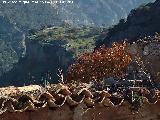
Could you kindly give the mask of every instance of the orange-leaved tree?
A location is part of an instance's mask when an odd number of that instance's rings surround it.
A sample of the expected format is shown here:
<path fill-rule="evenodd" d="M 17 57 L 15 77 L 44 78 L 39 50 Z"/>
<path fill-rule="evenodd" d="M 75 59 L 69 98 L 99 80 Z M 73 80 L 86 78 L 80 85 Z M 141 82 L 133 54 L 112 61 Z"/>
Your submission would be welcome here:
<path fill-rule="evenodd" d="M 123 76 L 125 72 L 127 67 L 131 61 L 132 60 L 130 55 L 127 51 L 128 44 L 125 42 L 123 43 L 113 43 L 112 47 L 110 48 L 103 46 L 96 50 L 92 53 L 85 53 L 77 57 L 75 63 L 70 66 L 67 71 L 66 78 L 67 82 L 72 81 L 72 80 L 77 81 L 88 82 L 94 80 L 100 80 L 104 78 L 105 77 L 113 76 L 114 77 L 118 77 Z"/>

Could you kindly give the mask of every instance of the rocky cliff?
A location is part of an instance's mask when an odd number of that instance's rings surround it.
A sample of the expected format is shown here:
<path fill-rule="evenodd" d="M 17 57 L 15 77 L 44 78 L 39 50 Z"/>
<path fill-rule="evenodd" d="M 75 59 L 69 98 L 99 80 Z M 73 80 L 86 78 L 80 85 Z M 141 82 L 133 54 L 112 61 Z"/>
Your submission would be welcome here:
<path fill-rule="evenodd" d="M 147 4 L 147 5 L 142 6 L 136 9 L 132 10 L 126 20 L 123 19 L 118 22 L 120 23 L 116 25 L 112 28 L 110 28 L 108 33 L 105 39 L 101 41 L 97 42 L 97 46 L 104 44 L 109 45 L 110 45 L 115 41 L 119 41 L 123 40 L 128 39 L 128 41 L 135 41 L 139 38 L 142 38 L 148 36 L 153 36 L 156 32 L 160 32 L 160 23 L 159 25 L 160 17 L 160 1 L 158 0 L 156 2 Z"/>
<path fill-rule="evenodd" d="M 84 52 L 89 52 L 93 50 L 95 46 L 94 45 L 95 40 L 94 40 L 101 32 L 101 28 L 95 27 L 81 27 L 77 28 L 69 26 L 65 26 L 61 27 L 52 27 L 41 30 L 37 30 L 36 32 L 31 30 L 29 35 L 26 37 L 25 42 L 26 50 L 25 55 L 24 57 L 20 57 L 18 61 L 14 64 L 13 68 L 9 71 L 5 73 L 0 77 L 2 81 L 0 85 L 3 86 L 11 85 L 20 86 L 31 84 L 44 84 L 45 80 L 51 83 L 57 83 L 58 81 L 58 76 L 59 72 L 58 69 L 62 69 L 64 73 L 65 72 L 70 64 L 72 63 L 75 57 Z"/>
<path fill-rule="evenodd" d="M 57 74 L 59 74 L 59 73 L 58 69 L 63 70 L 65 71 L 70 63 L 73 61 L 73 53 L 66 50 L 62 45 L 63 45 L 66 43 L 62 41 L 55 41 L 51 43 L 47 44 L 40 43 L 35 41 L 29 41 L 26 43 L 26 47 L 27 49 L 26 54 L 24 58 L 20 58 L 19 60 L 13 67 L 9 72 L 4 73 L 1 77 L 1 78 L 3 81 L 1 82 L 1 86 L 7 86 L 11 85 L 20 86 L 32 84 L 39 84 L 44 85 L 46 81 L 47 82 L 53 83 L 57 83 L 59 78 Z"/>

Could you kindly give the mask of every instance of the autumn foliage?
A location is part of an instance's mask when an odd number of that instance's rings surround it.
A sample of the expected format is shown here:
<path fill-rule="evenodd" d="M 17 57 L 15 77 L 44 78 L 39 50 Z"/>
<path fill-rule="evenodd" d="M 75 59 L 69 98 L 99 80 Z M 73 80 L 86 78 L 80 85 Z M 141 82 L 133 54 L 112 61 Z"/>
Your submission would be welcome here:
<path fill-rule="evenodd" d="M 131 61 L 131 57 L 129 53 L 126 50 L 128 44 L 125 42 L 121 44 L 117 43 L 114 43 L 111 48 L 106 48 L 108 47 L 103 46 L 96 50 L 92 53 L 85 53 L 77 57 L 76 62 L 69 67 L 67 73 L 66 78 L 68 82 L 73 80 L 76 81 L 88 82 L 92 80 L 101 80 L 102 78 L 111 76 L 118 77 L 124 75 L 126 69 L 128 65 Z"/>

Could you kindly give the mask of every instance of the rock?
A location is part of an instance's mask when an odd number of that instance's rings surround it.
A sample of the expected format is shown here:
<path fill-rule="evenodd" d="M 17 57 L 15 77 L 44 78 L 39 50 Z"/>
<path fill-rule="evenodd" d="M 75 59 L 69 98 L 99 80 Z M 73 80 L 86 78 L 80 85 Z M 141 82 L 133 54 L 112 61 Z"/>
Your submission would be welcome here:
<path fill-rule="evenodd" d="M 35 40 L 26 39 L 26 53 L 24 58 L 19 59 L 18 63 L 14 65 L 13 69 L 12 69 L 8 72 L 2 76 L 1 75 L 1 80 L 3 81 L 0 85 L 1 86 L 7 86 L 9 85 L 20 86 L 32 84 L 39 84 L 44 85 L 45 81 L 48 82 L 53 83 L 57 83 L 59 78 L 57 74 L 59 74 L 59 73 L 58 69 L 62 69 L 64 72 L 67 68 L 69 64 L 70 65 L 71 64 L 73 60 L 72 56 L 72 52 L 67 51 L 63 46 L 65 43 L 64 41 L 60 41 L 56 40 L 51 43 L 46 44 L 45 42 L 43 43 L 42 41 L 42 43 Z"/>

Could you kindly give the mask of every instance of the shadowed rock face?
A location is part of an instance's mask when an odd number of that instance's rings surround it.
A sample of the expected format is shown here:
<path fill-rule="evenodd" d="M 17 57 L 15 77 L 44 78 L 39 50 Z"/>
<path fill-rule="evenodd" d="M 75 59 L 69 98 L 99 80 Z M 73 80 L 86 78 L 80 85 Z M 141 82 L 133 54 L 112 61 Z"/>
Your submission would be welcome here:
<path fill-rule="evenodd" d="M 19 59 L 18 63 L 14 65 L 13 69 L 6 73 L 1 76 L 0 78 L 2 81 L 0 84 L 0 86 L 9 86 L 13 85 L 16 86 L 20 86 L 32 84 L 39 84 L 43 85 L 44 84 L 44 80 L 46 80 L 51 83 L 57 83 L 59 78 L 57 74 L 59 73 L 58 69 L 63 69 L 64 71 L 66 70 L 68 66 L 73 60 L 72 56 L 73 56 L 72 52 L 67 51 L 63 46 L 66 43 L 63 41 L 54 41 L 49 44 L 41 43 L 39 42 L 26 40 L 26 54 L 24 58 Z"/>

